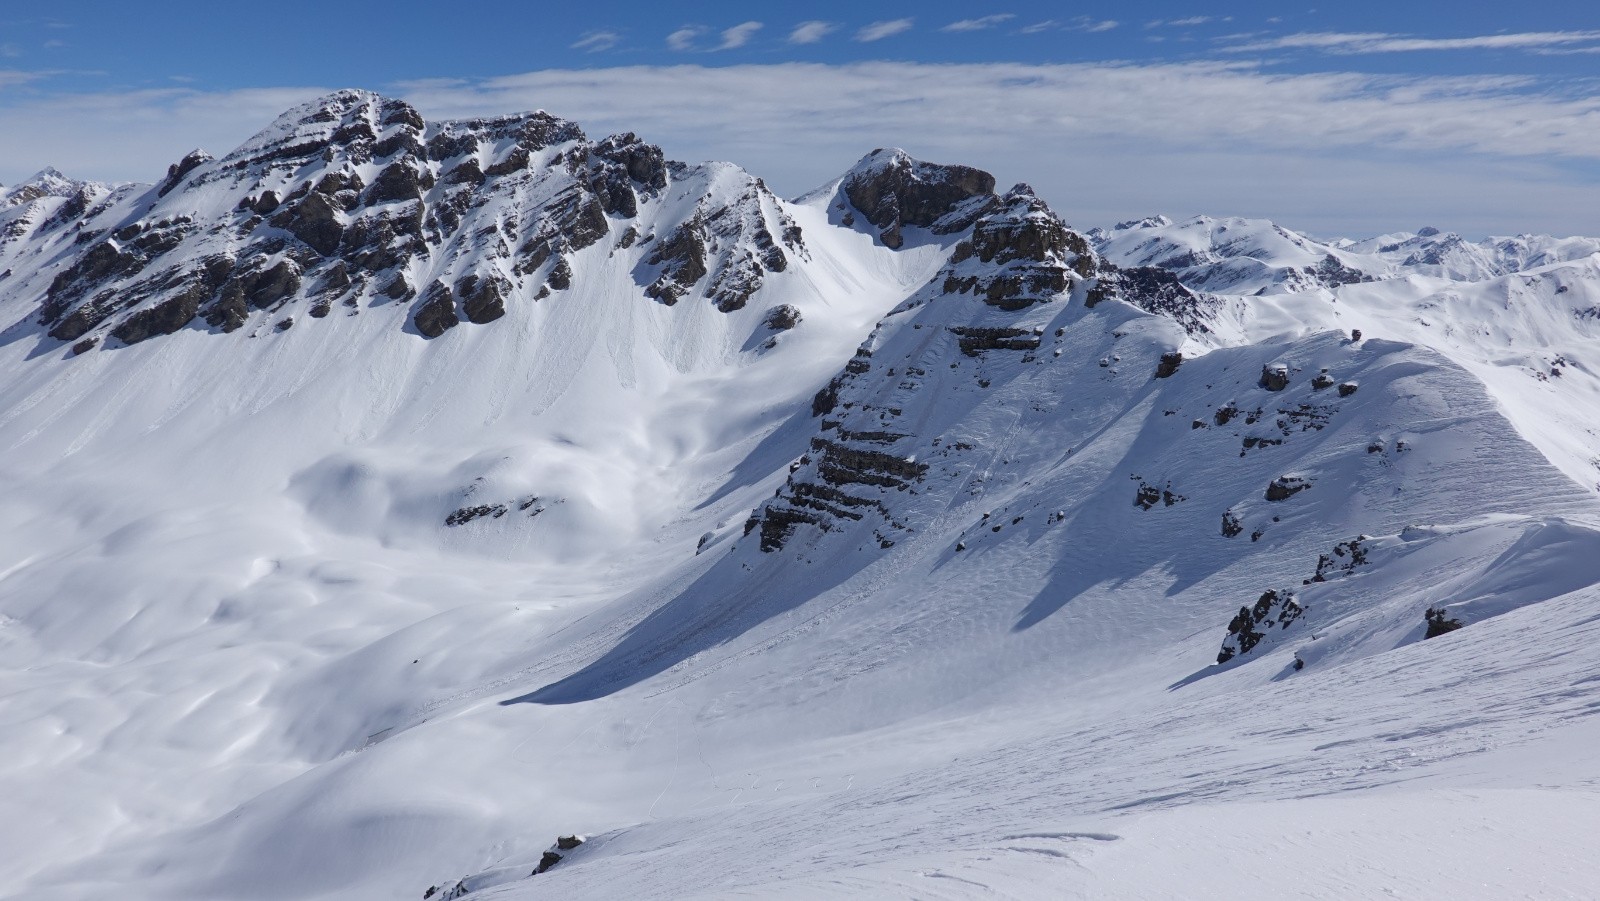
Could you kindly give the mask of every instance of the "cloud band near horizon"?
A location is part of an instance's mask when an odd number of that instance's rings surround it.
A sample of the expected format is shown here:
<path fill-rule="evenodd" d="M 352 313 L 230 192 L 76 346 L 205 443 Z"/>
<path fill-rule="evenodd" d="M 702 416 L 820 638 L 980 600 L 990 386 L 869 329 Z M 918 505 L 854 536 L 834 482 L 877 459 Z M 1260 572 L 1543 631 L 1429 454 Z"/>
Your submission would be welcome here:
<path fill-rule="evenodd" d="M 686 66 L 553 70 L 474 81 L 438 80 L 389 86 L 434 119 L 542 108 L 575 120 L 593 134 L 633 130 L 681 159 L 731 158 L 790 195 L 827 180 L 874 146 L 900 145 L 923 157 L 981 165 L 1003 176 L 1030 181 L 1063 212 L 1085 225 L 1159 211 L 1258 214 L 1309 230 L 1380 231 L 1429 223 L 1457 229 L 1578 231 L 1600 198 L 1600 96 L 1553 93 L 1550 85 L 1525 77 L 1396 77 L 1348 73 L 1278 74 L 1247 64 L 1202 63 L 1143 65 L 928 64 L 875 62 L 840 65 L 794 63 L 722 67 Z M 174 90 L 0 99 L 0 159 L 18 167 L 0 174 L 9 183 L 49 163 L 80 177 L 150 181 L 196 143 L 224 152 L 318 88 L 284 88 L 220 93 Z"/>

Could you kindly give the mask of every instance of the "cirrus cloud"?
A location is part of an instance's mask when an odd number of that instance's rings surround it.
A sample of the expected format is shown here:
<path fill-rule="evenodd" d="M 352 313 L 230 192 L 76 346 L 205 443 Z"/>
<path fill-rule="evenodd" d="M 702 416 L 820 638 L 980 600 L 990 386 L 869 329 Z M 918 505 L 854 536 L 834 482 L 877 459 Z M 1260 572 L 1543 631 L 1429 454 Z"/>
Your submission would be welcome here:
<path fill-rule="evenodd" d="M 1528 50 L 1536 52 L 1552 49 L 1570 49 L 1574 44 L 1600 45 L 1600 30 L 1508 33 L 1457 38 L 1424 38 L 1384 33 L 1305 32 L 1236 44 L 1223 49 L 1235 52 L 1252 52 L 1294 49 L 1309 49 L 1338 54 L 1364 54 L 1459 50 Z"/>
<path fill-rule="evenodd" d="M 818 42 L 837 29 L 836 25 L 830 22 L 813 20 L 800 23 L 794 27 L 787 39 L 789 43 L 799 45 L 813 44 Z"/>
<path fill-rule="evenodd" d="M 954 33 L 986 30 L 1001 25 L 1016 17 L 1010 13 L 1002 13 L 975 18 L 955 21 L 941 28 L 941 31 Z"/>
<path fill-rule="evenodd" d="M 860 29 L 854 39 L 859 42 L 872 42 L 884 39 L 910 30 L 914 24 L 914 19 L 909 18 L 874 22 Z"/>

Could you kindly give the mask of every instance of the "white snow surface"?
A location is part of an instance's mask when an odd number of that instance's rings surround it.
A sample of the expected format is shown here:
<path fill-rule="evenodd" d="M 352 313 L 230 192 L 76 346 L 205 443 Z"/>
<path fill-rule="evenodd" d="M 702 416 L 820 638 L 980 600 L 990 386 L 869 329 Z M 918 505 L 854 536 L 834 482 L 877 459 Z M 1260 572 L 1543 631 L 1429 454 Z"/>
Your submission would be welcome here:
<path fill-rule="evenodd" d="M 0 200 L 0 893 L 17 899 L 248 899 L 480 898 L 1330 898 L 1586 898 L 1599 883 L 1600 759 L 1600 240 L 1520 238 L 1446 247 L 1430 234 L 1327 244 L 1252 220 L 1144 220 L 1093 240 L 1117 266 L 1171 265 L 1218 304 L 1205 332 L 1113 299 L 1090 306 L 1087 280 L 1015 312 L 943 288 L 980 264 L 949 259 L 963 236 L 908 232 L 899 252 L 841 224 L 838 186 L 759 209 L 800 225 L 806 245 L 739 310 L 720 312 L 699 288 L 669 307 L 641 295 L 634 253 L 605 240 L 571 254 L 573 291 L 508 304 L 504 319 L 422 340 L 396 303 L 274 330 L 263 316 L 230 335 L 195 329 L 74 356 L 35 325 L 36 299 L 71 251 L 28 237 L 67 203 L 151 204 L 146 188 L 81 184 L 47 171 Z M 926 469 L 907 485 L 851 485 L 865 517 L 798 527 L 772 552 L 745 525 L 826 476 L 814 438 L 853 444 Z M 704 201 L 745 193 L 751 177 L 726 163 L 683 168 L 638 221 L 664 233 Z M 1293 594 L 1303 613 L 1227 663 L 1215 663 L 1231 619 L 1269 589 Z M 955 329 L 1006 328 L 1039 338 L 1037 349 L 961 352 Z M 1328 257 L 1373 281 L 1328 285 L 1304 275 Z M 835 411 L 813 416 L 812 397 L 850 364 Z M 531 873 L 559 835 L 586 839 L 546 873 Z M 1465 627 L 1424 641 L 1424 610 L 1438 607 Z M 785 303 L 802 313 L 799 327 L 773 335 L 764 318 Z M 182 196 L 231 211 L 239 200 L 221 188 Z M 452 511 L 482 504 L 507 510 L 447 527 Z M 1284 501 L 1265 499 L 1275 479 L 1310 483 Z M 1182 350 L 1176 374 L 1152 378 L 1162 354 Z M 1258 383 L 1273 366 L 1290 375 L 1282 392 Z"/>

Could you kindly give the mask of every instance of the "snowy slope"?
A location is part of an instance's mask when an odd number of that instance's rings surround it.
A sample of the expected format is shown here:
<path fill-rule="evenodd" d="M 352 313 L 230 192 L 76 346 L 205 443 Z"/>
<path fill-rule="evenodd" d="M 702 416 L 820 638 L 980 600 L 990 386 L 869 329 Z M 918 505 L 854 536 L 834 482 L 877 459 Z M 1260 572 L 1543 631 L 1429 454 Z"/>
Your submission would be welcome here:
<path fill-rule="evenodd" d="M 194 154 L 157 187 L 82 185 L 49 172 L 4 195 L 0 297 L 0 734 L 0 895 L 22 898 L 543 897 L 1322 897 L 1394 890 L 1420 897 L 1580 896 L 1600 873 L 1581 841 L 1542 837 L 1536 826 L 1581 830 L 1596 815 L 1594 605 L 1600 594 L 1594 341 L 1600 264 L 1579 242 L 1522 241 L 1513 274 L 1423 270 L 1385 250 L 1328 244 L 1243 220 L 1148 221 L 1104 234 L 1076 234 L 1023 184 L 998 195 L 988 174 L 877 150 L 836 181 L 791 203 L 733 165 L 673 163 L 631 134 L 597 141 L 550 115 L 428 124 L 398 101 L 344 91 L 294 111 L 221 160 Z M 558 835 L 588 839 L 533 876 Z M 1463 628 L 1425 640 L 1430 609 Z"/>

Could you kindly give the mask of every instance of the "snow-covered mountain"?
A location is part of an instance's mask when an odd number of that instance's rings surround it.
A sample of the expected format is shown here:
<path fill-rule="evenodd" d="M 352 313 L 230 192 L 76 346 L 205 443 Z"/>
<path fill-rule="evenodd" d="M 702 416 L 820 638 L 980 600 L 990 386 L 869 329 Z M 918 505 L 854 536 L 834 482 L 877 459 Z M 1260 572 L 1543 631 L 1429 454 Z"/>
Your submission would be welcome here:
<path fill-rule="evenodd" d="M 878 149 L 834 182 L 789 202 L 734 165 L 675 163 L 634 134 L 597 139 L 547 113 L 431 124 L 402 102 L 348 90 L 293 110 L 226 157 L 190 154 L 157 185 L 91 185 L 47 170 L 0 198 L 0 604 L 0 882 L 14 898 L 1084 897 L 1581 894 L 1600 873 L 1586 842 L 1595 814 L 1600 568 L 1600 240 L 1521 237 L 1474 244 L 1432 231 L 1326 243 L 1259 221 L 1153 218 L 1080 234 L 1023 184 L 998 193 L 988 173 Z"/>

